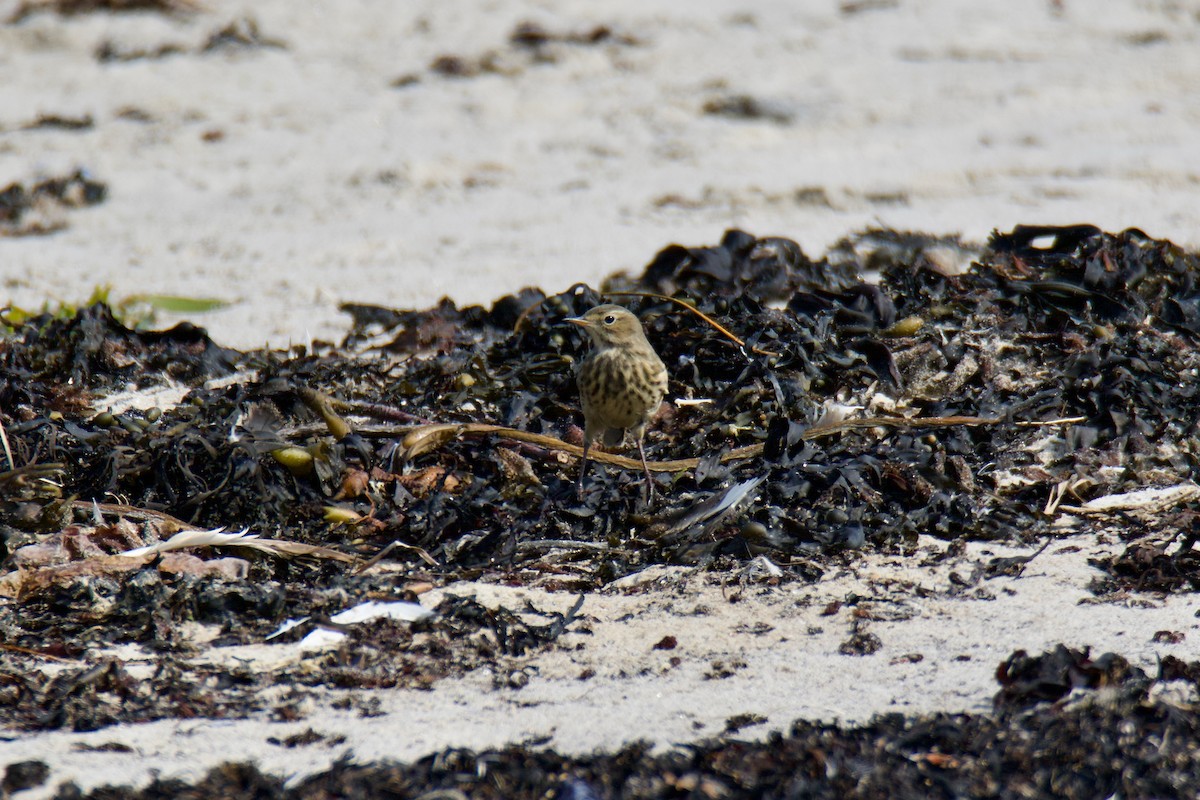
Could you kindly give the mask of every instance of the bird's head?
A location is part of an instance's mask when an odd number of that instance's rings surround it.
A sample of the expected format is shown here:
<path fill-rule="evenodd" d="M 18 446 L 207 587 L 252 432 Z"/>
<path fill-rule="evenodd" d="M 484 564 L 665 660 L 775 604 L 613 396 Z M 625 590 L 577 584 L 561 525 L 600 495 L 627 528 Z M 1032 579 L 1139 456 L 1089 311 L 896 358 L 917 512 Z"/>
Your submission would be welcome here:
<path fill-rule="evenodd" d="M 580 317 L 568 318 L 566 321 L 584 328 L 598 347 L 617 347 L 638 345 L 647 341 L 641 324 L 635 314 L 620 306 L 607 304 L 592 308 Z"/>

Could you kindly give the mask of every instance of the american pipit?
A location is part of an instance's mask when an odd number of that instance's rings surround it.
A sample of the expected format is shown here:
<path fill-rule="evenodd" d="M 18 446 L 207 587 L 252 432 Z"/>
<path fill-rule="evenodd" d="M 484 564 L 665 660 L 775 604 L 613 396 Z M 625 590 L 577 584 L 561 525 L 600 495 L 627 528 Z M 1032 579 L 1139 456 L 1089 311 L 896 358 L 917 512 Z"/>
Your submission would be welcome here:
<path fill-rule="evenodd" d="M 648 500 L 654 496 L 654 487 L 643 448 L 644 428 L 657 411 L 666 392 L 668 378 L 665 366 L 648 341 L 638 318 L 625 308 L 614 305 L 603 305 L 593 308 L 580 317 L 566 320 L 584 328 L 592 339 L 593 349 L 579 366 L 577 377 L 585 423 L 582 465 L 577 482 L 577 492 L 582 497 L 582 481 L 587 468 L 589 446 L 594 439 L 602 435 L 605 446 L 620 446 L 628 431 L 634 435 L 645 474 Z"/>

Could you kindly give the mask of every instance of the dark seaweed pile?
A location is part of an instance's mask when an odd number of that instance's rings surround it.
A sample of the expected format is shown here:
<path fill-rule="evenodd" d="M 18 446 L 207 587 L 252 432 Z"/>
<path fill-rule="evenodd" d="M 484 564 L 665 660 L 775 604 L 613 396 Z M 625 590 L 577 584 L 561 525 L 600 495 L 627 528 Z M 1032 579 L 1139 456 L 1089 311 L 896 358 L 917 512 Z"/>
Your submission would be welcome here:
<path fill-rule="evenodd" d="M 768 797 L 917 799 L 944 798 L 1146 798 L 1193 797 L 1200 794 L 1200 716 L 1152 690 L 1170 680 L 1195 692 L 1200 685 L 1200 665 L 1167 657 L 1154 680 L 1113 653 L 1095 658 L 1061 646 L 1038 657 L 1016 652 L 1001 669 L 1002 688 L 993 714 L 884 715 L 859 728 L 798 721 L 789 733 L 755 743 L 723 738 L 652 756 L 648 744 L 634 744 L 616 752 L 573 758 L 519 746 L 479 753 L 458 749 L 436 753 L 410 764 L 356 764 L 347 759 L 293 787 L 249 764 L 225 764 L 194 784 L 161 778 L 142 791 L 101 788 L 85 795 L 72 786 L 60 787 L 57 798 L 206 798 L 210 797 L 311 798 L 458 797 L 520 799 L 599 800 L 603 798 L 735 798 Z M 1062 700 L 1073 688 L 1081 694 Z M 1105 695 L 1089 690 L 1107 686 Z"/>
<path fill-rule="evenodd" d="M 129 330 L 103 305 L 11 323 L 15 333 L 0 340 L 0 415 L 14 464 L 0 475 L 0 645 L 0 722 L 18 727 L 87 729 L 123 721 L 268 712 L 294 720 L 312 687 L 424 686 L 485 664 L 508 686 L 524 680 L 514 658 L 552 645 L 574 614 L 545 621 L 456 600 L 423 629 L 383 620 L 353 629 L 343 645 L 293 671 L 197 666 L 184 623 L 219 625 L 218 644 L 260 641 L 286 617 L 311 616 L 310 626 L 364 598 L 412 599 L 413 586 L 470 577 L 580 591 L 656 563 L 687 563 L 728 571 L 762 555 L 783 570 L 777 580 L 812 580 L 830 559 L 852 560 L 858 548 L 908 552 L 921 532 L 951 540 L 1052 541 L 1063 508 L 1119 493 L 1195 480 L 1200 320 L 1200 258 L 1132 229 L 1116 235 L 1079 227 L 1015 229 L 976 251 L 954 240 L 875 230 L 842 242 L 824 261 L 812 261 L 790 240 L 729 231 L 717 247 L 667 247 L 637 276 L 617 276 L 599 291 L 583 285 L 551 297 L 531 288 L 485 308 L 444 302 L 423 312 L 350 305 L 353 329 L 342 344 L 240 353 L 221 347 L 193 324 L 158 332 Z M 482 760 L 499 765 L 481 796 L 540 796 L 557 785 L 564 796 L 739 795 L 777 784 L 819 796 L 886 796 L 895 783 L 916 796 L 995 792 L 999 775 L 1028 774 L 1032 794 L 1151 796 L 1193 786 L 1195 726 L 1168 704 L 1147 699 L 1147 679 L 1123 661 L 1062 650 L 1036 659 L 1017 653 L 1003 666 L 997 716 L 885 717 L 860 730 L 804 724 L 766 749 L 726 741 L 656 758 L 637 747 L 583 761 L 521 751 L 449 755 L 407 767 L 338 766 L 321 780 L 352 797 L 377 785 L 442 786 Z M 432 435 L 426 423 L 489 424 L 578 443 L 581 433 L 573 366 L 586 350 L 576 330 L 562 322 L 606 298 L 637 310 L 671 374 L 669 397 L 708 402 L 664 405 L 647 436 L 650 460 L 696 459 L 694 465 L 656 474 L 660 501 L 644 505 L 638 470 L 597 464 L 576 496 L 577 460 L 546 444 L 496 432 Z M 85 550 L 114 553 L 129 536 L 166 537 L 173 520 L 196 526 L 238 529 L 385 561 L 390 569 L 361 572 L 345 560 L 253 556 L 247 580 L 145 567 L 113 568 L 102 558 L 49 567 L 14 569 L 14 551 L 58 537 Z M 1131 591 L 1194 592 L 1200 584 L 1195 500 L 1167 507 L 1078 517 L 1079 524 L 1124 541 L 1125 551 L 1097 561 L 1096 593 L 1119 598 Z M 216 770 L 199 789 L 223 797 L 231 779 L 263 787 L 264 796 L 319 796 L 316 781 L 285 795 L 276 780 L 241 767 Z M 154 675 L 134 678 L 119 660 L 85 660 L 92 647 L 136 641 L 156 654 Z M 165 409 L 109 411 L 108 396 L 176 386 L 186 397 Z M 1115 686 L 1118 700 L 1045 708 L 1074 690 Z M 875 419 L 870 427 L 828 427 L 839 403 Z M 727 334 L 660 295 L 687 302 L 729 329 Z M 292 689 L 267 707 L 263 688 L 283 681 Z M 158 796 L 187 796 L 188 787 L 165 783 Z M 1073 760 L 1093 765 L 1089 773 L 1053 765 Z M 1194 682 L 1197 668 L 1164 663 Z M 117 537 L 113 516 L 130 519 Z"/>
<path fill-rule="evenodd" d="M 101 305 L 67 320 L 33 319 L 0 345 L 0 409 L 18 464 L 63 463 L 62 494 L 83 500 L 119 498 L 206 527 L 228 526 L 372 555 L 396 540 L 408 545 L 389 556 L 427 569 L 414 547 L 425 550 L 442 576 L 557 572 L 566 586 L 593 586 L 655 562 L 706 563 L 765 554 L 785 566 L 834 549 L 910 547 L 921 532 L 949 539 L 1029 539 L 1051 532 L 1045 507 L 1056 487 L 1071 483 L 1070 501 L 1191 480 L 1196 469 L 1200 316 L 1200 258 L 1136 230 L 1110 235 L 1087 225 L 996 234 L 970 267 L 955 271 L 936 253 L 961 244 L 880 230 L 843 242 L 826 261 L 812 262 L 793 241 L 730 231 L 716 247 L 664 249 L 638 277 L 617 277 L 600 292 L 582 285 L 550 298 L 532 289 L 487 307 L 442 304 L 422 312 L 347 306 L 355 325 L 345 344 L 307 351 L 232 353 L 187 324 L 162 333 L 128 331 Z M 699 458 L 697 467 L 659 475 L 660 505 L 642 506 L 638 471 L 601 465 L 590 473 L 582 502 L 572 490 L 578 463 L 536 444 L 467 435 L 409 457 L 399 441 L 419 422 L 491 423 L 579 442 L 579 413 L 572 366 L 586 352 L 582 339 L 562 321 L 605 297 L 637 310 L 671 374 L 669 398 L 705 398 L 708 404 L 663 407 L 646 440 L 651 461 Z M 874 428 L 811 439 L 809 429 L 833 400 L 883 416 L 896 403 L 910 417 L 983 417 L 988 424 Z M 146 387 L 171 380 L 195 387 L 180 406 L 160 413 L 103 414 L 103 393 L 129 384 Z M 1153 533 L 1194 541 L 1195 510 L 1187 506 L 1120 526 L 1131 535 Z M 668 301 L 619 292 L 661 292 L 695 305 L 745 341 L 740 344 Z M 306 448 L 317 457 L 311 473 L 289 470 L 270 454 L 286 444 Z M 350 531 L 323 521 L 328 505 L 362 516 Z M 709 513 L 731 485 L 749 491 L 742 505 Z M 314 391 L 326 394 L 349 429 L 332 426 Z M 246 380 L 204 389 L 203 381 L 238 369 Z M 1114 580 L 1131 589 L 1127 566 L 1112 563 Z M 256 566 L 268 579 L 284 566 L 266 561 Z M 1196 582 L 1182 579 L 1167 588 L 1193 590 Z M 867 270 L 878 272 L 878 285 L 860 281 Z"/>
<path fill-rule="evenodd" d="M 79 657 L 83 645 L 102 637 L 97 624 L 118 631 L 129 625 L 142 627 L 141 641 L 159 653 L 150 677 L 132 675 L 120 659 L 107 657 L 64 669 L 46 670 L 44 660 L 6 655 L 0 675 L 0 725 L 27 730 L 66 729 L 89 731 L 119 723 L 138 723 L 167 718 L 241 718 L 264 710 L 280 721 L 302 718 L 310 686 L 343 689 L 428 688 L 439 680 L 489 665 L 502 685 L 518 688 L 529 678 L 512 660 L 547 649 L 572 622 L 579 605 L 567 615 L 526 611 L 546 618 L 544 623 L 534 623 L 507 609 L 489 609 L 468 598 L 450 596 L 437 606 L 434 619 L 413 624 L 382 620 L 349 628 L 343 644 L 309 657 L 302 664 L 272 670 L 252 665 L 206 665 L 180 658 L 194 648 L 178 641 L 179 603 L 193 603 L 188 618 L 210 623 L 238 623 L 240 641 L 255 620 L 280 619 L 285 599 L 280 586 L 259 587 L 245 582 L 165 587 L 154 569 L 141 570 L 122 590 L 114 605 L 132 620 L 94 620 L 95 598 L 77 597 L 73 608 L 63 596 L 53 598 L 63 605 L 41 610 L 34 600 L 22 612 L 31 634 L 17 639 L 47 657 Z M 292 598 L 291 606 L 307 607 L 310 615 L 327 618 L 312 599 Z M 289 692 L 264 701 L 265 689 L 286 684 Z M 64 620 L 62 625 L 42 631 L 39 620 Z M 288 634 L 292 639 L 313 629 L 310 623 Z M 82 583 L 72 587 L 77 595 L 95 588 Z M 79 617 L 88 623 L 73 631 Z M 343 609 L 335 606 L 326 608 L 328 615 Z M 352 694 L 339 702 L 354 704 Z M 373 714 L 369 702 L 360 711 Z M 5 625 L 10 645 L 12 625 Z M 67 645 L 46 645 L 56 640 Z"/>

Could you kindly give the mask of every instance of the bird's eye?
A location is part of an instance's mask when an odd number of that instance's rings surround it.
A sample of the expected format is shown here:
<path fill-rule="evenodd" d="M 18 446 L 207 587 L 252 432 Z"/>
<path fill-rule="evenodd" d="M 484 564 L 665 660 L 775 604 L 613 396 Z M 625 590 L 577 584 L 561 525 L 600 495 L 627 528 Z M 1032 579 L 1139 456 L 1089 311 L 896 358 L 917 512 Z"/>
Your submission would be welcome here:
<path fill-rule="evenodd" d="M 609 314 L 603 320 L 606 325 L 612 325 L 616 320 L 615 315 Z"/>

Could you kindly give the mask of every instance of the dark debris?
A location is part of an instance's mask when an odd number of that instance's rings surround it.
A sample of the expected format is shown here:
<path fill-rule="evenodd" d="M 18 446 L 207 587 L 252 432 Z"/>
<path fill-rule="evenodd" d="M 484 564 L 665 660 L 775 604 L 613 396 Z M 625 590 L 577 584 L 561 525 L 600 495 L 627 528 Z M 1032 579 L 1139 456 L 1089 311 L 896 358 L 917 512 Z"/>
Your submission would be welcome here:
<path fill-rule="evenodd" d="M 69 175 L 41 180 L 28 186 L 22 183 L 14 183 L 0 190 L 0 237 L 11 236 L 43 235 L 63 229 L 67 224 L 63 216 L 64 210 L 81 208 L 103 203 L 107 196 L 107 185 L 95 179 L 83 169 Z M 38 124 L 56 124 L 63 118 L 39 118 Z"/>
<path fill-rule="evenodd" d="M 1065 697 L 1073 690 L 1082 688 L 1094 689 L 1123 684 L 1130 680 L 1149 681 L 1143 671 L 1130 665 L 1122 656 L 1106 653 L 1092 661 L 1087 649 L 1077 650 L 1060 644 L 1053 650 L 1033 658 L 1022 650 L 1014 652 L 997 670 L 997 679 L 1002 687 L 993 700 L 997 710 L 1007 713 L 1025 710 L 1043 702 L 1055 702 Z"/>
<path fill-rule="evenodd" d="M 190 54 L 207 55 L 214 53 L 230 53 L 263 49 L 286 49 L 287 43 L 280 39 L 266 35 L 260 30 L 256 18 L 244 15 L 212 31 L 202 43 L 194 46 L 177 42 L 167 42 L 151 48 L 125 46 L 111 40 L 103 40 L 95 49 L 95 57 L 100 63 L 127 62 L 141 60 L 157 60 L 173 56 Z"/>
<path fill-rule="evenodd" d="M 461 79 L 491 74 L 516 75 L 534 66 L 559 63 L 567 49 L 577 47 L 631 47 L 641 43 L 636 37 L 603 24 L 594 25 L 576 30 L 554 31 L 534 21 L 524 21 L 517 24 L 510 33 L 505 47 L 494 48 L 477 55 L 444 54 L 436 57 L 429 65 L 430 72 L 441 77 Z M 392 87 L 400 88 L 419 83 L 420 76 L 409 74 L 398 77 L 391 82 Z"/>
<path fill-rule="evenodd" d="M 1106 575 L 1095 580 L 1090 588 L 1098 595 L 1107 595 L 1128 591 L 1171 593 L 1178 592 L 1200 592 L 1200 550 L 1193 547 L 1169 553 L 1165 547 L 1148 541 L 1129 545 L 1120 555 L 1107 556 L 1088 560 L 1092 565 L 1102 570 Z"/>
<path fill-rule="evenodd" d="M 348 540 L 365 558 L 398 539 L 408 546 L 393 556 L 416 562 L 419 547 L 446 577 L 559 575 L 560 585 L 587 589 L 654 563 L 713 563 L 764 556 L 798 563 L 823 552 L 866 547 L 908 550 L 921 532 L 952 540 L 1035 539 L 1051 534 L 1045 503 L 1059 485 L 1085 477 L 1078 499 L 1189 481 L 1196 471 L 1200 381 L 1179 380 L 1200 370 L 1200 259 L 1134 229 L 1115 235 L 1077 226 L 998 233 L 973 266 L 945 253 L 966 251 L 956 241 L 874 230 L 838 245 L 835 262 L 812 260 L 791 240 L 730 230 L 717 247 L 666 247 L 638 277 L 617 276 L 603 289 L 638 312 L 671 374 L 669 398 L 708 398 L 707 405 L 664 406 L 646 438 L 650 460 L 699 457 L 699 468 L 656 477 L 665 501 L 652 511 L 641 507 L 637 473 L 602 465 L 588 478 L 582 502 L 571 492 L 576 465 L 533 445 L 467 437 L 451 439 L 407 461 L 397 443 L 409 426 L 423 422 L 491 423 L 570 440 L 580 420 L 573 370 L 585 345 L 561 320 L 600 302 L 602 294 L 583 285 L 549 298 L 534 289 L 501 299 L 490 308 L 443 303 L 422 312 L 347 305 L 355 326 L 341 349 L 322 344 L 314 351 L 232 353 L 187 324 L 159 333 L 127 331 L 102 305 L 84 309 L 72 320 L 33 319 L 0 345 L 0 410 L 19 463 L 64 463 L 63 496 L 102 500 L 115 496 L 203 527 L 249 527 L 264 535 L 343 547 Z M 882 415 L 894 401 L 909 415 L 988 417 L 999 424 L 849 433 L 812 440 L 804 435 L 829 403 L 869 406 Z M 184 403 L 151 418 L 146 412 L 93 413 L 104 391 L 170 381 L 194 387 Z M 680 529 L 729 487 L 752 482 L 759 488 L 732 513 Z M 620 292 L 666 292 L 697 306 L 744 340 L 741 346 L 673 304 Z M 338 399 L 352 432 L 330 435 L 310 397 L 314 388 Z M 1192 555 L 1175 555 L 1153 567 L 1170 578 L 1165 590 L 1194 590 Z M 313 469 L 286 467 L 273 454 L 285 445 L 311 450 Z M 324 522 L 324 508 L 336 504 L 363 520 L 349 533 Z M 237 367 L 258 373 L 219 389 L 203 385 Z M 722 453 L 759 446 L 763 455 L 722 463 Z M 361 435 L 381 420 L 393 425 L 393 435 Z M 880 273 L 879 285 L 858 282 L 866 269 Z"/>
<path fill-rule="evenodd" d="M 91 130 L 94 126 L 94 118 L 89 114 L 77 116 L 72 116 L 57 114 L 40 114 L 36 119 L 22 126 L 22 130 L 53 129 L 71 131 Z"/>
<path fill-rule="evenodd" d="M 854 549 L 912 552 L 920 533 L 945 539 L 1045 544 L 1060 534 L 1046 508 L 1065 485 L 1073 502 L 1155 486 L 1184 484 L 1196 477 L 1200 380 L 1200 258 L 1136 230 L 1108 235 L 1088 225 L 997 234 L 984 251 L 950 240 L 873 230 L 839 244 L 831 260 L 813 261 L 792 240 L 731 231 L 716 246 L 664 248 L 639 276 L 617 275 L 602 289 L 637 311 L 669 370 L 671 398 L 706 398 L 703 404 L 665 404 L 649 429 L 647 451 L 652 462 L 699 457 L 698 467 L 656 477 L 662 501 L 656 508 L 643 507 L 638 472 L 599 464 L 576 499 L 576 461 L 527 442 L 450 434 L 408 457 L 402 442 L 414 424 L 485 423 L 579 441 L 574 365 L 585 345 L 564 323 L 605 296 L 581 285 L 549 298 L 537 289 L 459 309 L 447 300 L 427 311 L 347 306 L 355 325 L 342 346 L 234 353 L 186 322 L 166 332 L 130 331 L 102 304 L 82 309 L 69 320 L 45 314 L 0 340 L 0 414 L 18 469 L 0 473 L 0 555 L 46 540 L 72 525 L 92 525 L 91 501 L 165 513 L 200 528 L 249 528 L 259 535 L 335 549 L 365 559 L 382 553 L 390 570 L 355 574 L 353 565 L 256 556 L 246 579 L 147 568 L 43 582 L 0 608 L 2 640 L 66 659 L 111 642 L 138 642 L 162 657 L 183 698 L 169 711 L 156 697 L 139 707 L 135 693 L 115 668 L 82 685 L 135 697 L 112 712 L 98 700 L 92 718 L 45 705 L 46 680 L 29 671 L 20 692 L 21 725 L 106 724 L 108 720 L 192 712 L 230 714 L 212 699 L 191 697 L 198 678 L 176 677 L 189 646 L 178 627 L 193 620 L 220 627 L 219 644 L 259 641 L 285 617 L 333 615 L 360 597 L 400 597 L 408 580 L 482 579 L 583 592 L 657 563 L 683 563 L 736 573 L 751 563 L 772 563 L 773 582 L 814 580 L 827 558 L 853 558 Z M 1193 504 L 1136 519 L 1138 541 L 1125 554 L 1096 564 L 1113 583 L 1101 591 L 1197 591 Z M 316 683 L 353 686 L 412 685 L 444 674 L 446 667 L 402 666 L 368 638 L 352 637 L 314 673 Z M 863 406 L 882 416 L 893 406 L 916 417 L 966 416 L 995 422 L 934 428 L 880 428 L 809 439 L 827 405 Z M 494 643 L 463 639 L 440 656 L 465 668 L 543 645 L 539 635 L 496 619 L 476 623 L 492 631 Z M 104 397 L 113 392 L 179 384 L 189 392 L 172 408 L 107 412 Z M 744 342 L 737 344 L 698 317 L 657 298 L 621 292 L 668 293 L 708 314 Z M 380 639 L 402 645 L 412 631 L 393 622 L 371 628 Z M 867 634 L 847 648 L 864 653 L 880 644 Z M 869 269 L 880 274 L 877 286 L 857 277 Z M 0 566 L 0 592 L 14 567 Z M 996 575 L 1023 564 L 995 563 Z"/>
<path fill-rule="evenodd" d="M 232 667 L 190 663 L 169 652 L 157 656 L 151 677 L 135 676 L 119 659 L 107 658 L 64 668 L 45 669 L 45 660 L 21 655 L 12 650 L 0 651 L 0 724 L 26 730 L 60 729 L 87 731 L 118 723 L 136 723 L 168 718 L 238 718 L 269 710 L 281 718 L 293 719 L 315 686 L 333 689 L 428 688 L 444 677 L 464 674 L 487 664 L 498 670 L 513 659 L 548 649 L 574 620 L 573 614 L 552 616 L 544 625 L 525 619 L 539 614 L 535 608 L 519 613 L 504 608 L 490 609 L 469 598 L 450 596 L 436 607 L 437 617 L 414 625 L 383 619 L 350 627 L 344 642 L 330 650 L 312 653 L 298 664 L 271 669 L 251 665 Z M 219 638 L 214 644 L 259 641 L 282 620 L 282 598 L 265 608 L 248 607 L 240 600 L 230 604 L 229 592 L 253 592 L 254 588 L 244 583 L 208 586 L 208 594 L 181 590 L 112 598 L 113 615 L 93 623 L 110 629 L 100 635 L 109 639 L 115 629 L 130 632 L 129 640 L 153 647 L 167 625 L 155 625 L 154 616 L 177 617 L 176 621 L 221 620 L 230 634 Z M 95 639 L 83 631 L 38 629 L 36 620 L 87 618 L 93 605 L 40 609 L 40 602 L 61 602 L 61 598 L 33 598 L 17 621 L 6 611 L 0 613 L 0 624 L 6 643 L 59 658 L 78 658 L 85 654 L 61 649 L 51 654 L 46 645 L 47 637 L 80 640 Z M 340 590 L 288 597 L 289 612 L 319 617 L 340 611 L 346 595 Z M 142 570 L 128 584 L 162 585 L 153 567 Z M 264 690 L 281 685 L 290 686 L 289 693 L 265 707 Z M 204 603 L 206 596 L 213 605 L 207 608 L 180 608 L 180 602 Z M 278 596 L 283 589 L 275 585 L 266 589 Z"/>
<path fill-rule="evenodd" d="M 766 121 L 784 125 L 790 123 L 795 115 L 794 111 L 781 102 L 763 99 L 747 94 L 728 94 L 708 100 L 701 107 L 704 114 L 739 120 Z"/>
<path fill-rule="evenodd" d="M 0 783 L 0 789 L 5 797 L 11 796 L 11 794 L 43 785 L 49 776 L 50 772 L 49 766 L 44 762 L 36 760 L 19 761 L 6 764 L 4 777 Z"/>
<path fill-rule="evenodd" d="M 6 21 L 10 23 L 19 23 L 29 16 L 39 13 L 54 13 L 64 16 L 72 16 L 99 12 L 114 13 L 132 12 L 174 14 L 196 10 L 198 6 L 194 0 L 22 0 Z"/>

